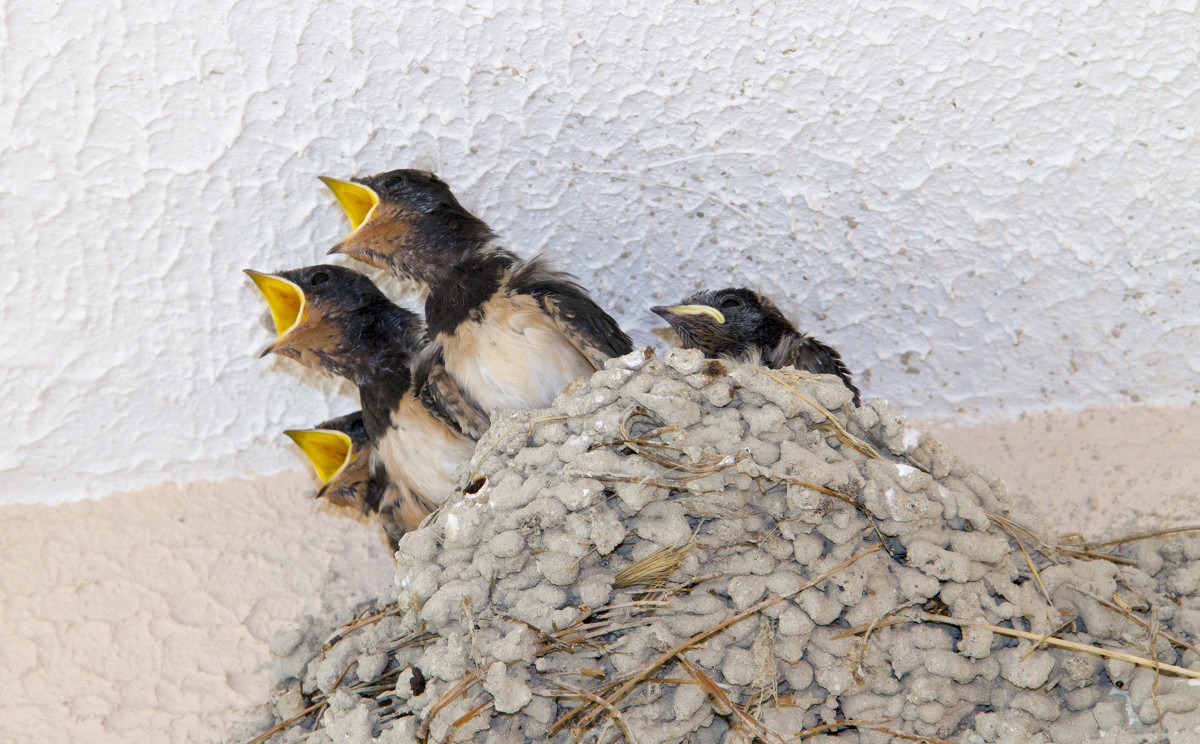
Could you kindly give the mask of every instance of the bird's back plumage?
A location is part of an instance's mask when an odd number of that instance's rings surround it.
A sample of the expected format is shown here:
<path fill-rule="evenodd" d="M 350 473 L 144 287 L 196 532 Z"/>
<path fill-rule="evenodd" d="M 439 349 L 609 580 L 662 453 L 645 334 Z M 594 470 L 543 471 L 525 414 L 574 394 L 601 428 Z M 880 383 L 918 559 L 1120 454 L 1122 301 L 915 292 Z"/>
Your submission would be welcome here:
<path fill-rule="evenodd" d="M 545 257 L 539 255 L 525 261 L 513 271 L 508 283 L 513 292 L 533 297 L 547 316 L 551 318 L 557 328 L 592 365 L 595 370 L 602 368 L 605 360 L 632 352 L 632 341 L 612 317 L 598 306 L 583 287 L 577 283 L 572 275 L 552 268 Z"/>
<path fill-rule="evenodd" d="M 551 269 L 546 260 L 540 257 L 526 261 L 503 249 L 492 249 L 467 257 L 441 282 L 433 285 L 425 308 L 433 341 L 441 347 L 446 370 L 474 403 L 484 410 L 546 407 L 572 380 L 600 369 L 605 359 L 632 350 L 632 343 L 608 314 L 598 307 L 568 274 Z"/>

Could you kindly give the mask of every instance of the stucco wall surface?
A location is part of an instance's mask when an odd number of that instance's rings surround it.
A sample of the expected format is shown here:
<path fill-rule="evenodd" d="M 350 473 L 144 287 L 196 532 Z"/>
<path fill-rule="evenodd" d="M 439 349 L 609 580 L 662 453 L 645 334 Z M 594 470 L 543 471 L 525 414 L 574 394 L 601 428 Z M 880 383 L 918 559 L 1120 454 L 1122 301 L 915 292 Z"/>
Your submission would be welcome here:
<path fill-rule="evenodd" d="M 346 230 L 345 218 L 314 176 L 344 176 L 402 166 L 434 167 L 517 251 L 555 253 L 643 343 L 660 323 L 645 308 L 707 285 L 748 284 L 772 294 L 803 327 L 839 346 L 870 396 L 883 396 L 921 416 L 999 413 L 1145 400 L 1174 404 L 1197 400 L 1200 363 L 1197 223 L 1200 19 L 1194 1 L 973 3 L 936 1 L 539 3 L 412 0 L 357 6 L 336 0 L 95 3 L 12 0 L 0 31 L 0 234 L 11 273 L 0 286 L 0 422 L 0 501 L 59 501 L 166 481 L 280 472 L 300 465 L 278 432 L 354 408 L 344 389 L 300 373 L 287 361 L 255 358 L 270 336 L 262 325 L 263 303 L 239 270 L 312 264 Z"/>

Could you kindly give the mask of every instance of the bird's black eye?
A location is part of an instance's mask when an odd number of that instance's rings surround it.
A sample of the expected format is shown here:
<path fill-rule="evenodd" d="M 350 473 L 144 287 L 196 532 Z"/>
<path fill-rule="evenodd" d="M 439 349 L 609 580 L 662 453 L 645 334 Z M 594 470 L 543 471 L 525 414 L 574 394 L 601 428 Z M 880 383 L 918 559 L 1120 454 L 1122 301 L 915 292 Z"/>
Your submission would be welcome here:
<path fill-rule="evenodd" d="M 309 284 L 314 287 L 324 284 L 330 278 L 327 272 L 321 271 L 315 273 L 310 277 Z"/>
<path fill-rule="evenodd" d="M 728 297 L 720 303 L 720 309 L 725 310 L 730 310 L 740 308 L 742 305 L 742 301 L 735 297 Z"/>

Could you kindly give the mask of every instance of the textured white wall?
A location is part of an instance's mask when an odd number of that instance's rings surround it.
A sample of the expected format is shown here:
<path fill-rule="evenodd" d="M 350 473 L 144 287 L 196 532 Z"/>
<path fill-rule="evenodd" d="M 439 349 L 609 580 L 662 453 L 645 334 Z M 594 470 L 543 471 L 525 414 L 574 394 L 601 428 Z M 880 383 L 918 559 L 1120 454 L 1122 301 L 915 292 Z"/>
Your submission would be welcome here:
<path fill-rule="evenodd" d="M 313 264 L 347 228 L 339 209 L 316 179 L 414 165 L 434 168 L 521 253 L 557 253 L 643 343 L 659 322 L 645 308 L 705 285 L 747 284 L 768 291 L 807 329 L 840 347 L 870 396 L 884 396 L 919 415 L 1002 412 L 1132 401 L 1195 401 L 1200 365 L 1197 223 L 1200 182 L 1197 0 L 1093 3 L 1034 0 L 1018 3 L 888 1 L 603 3 L 410 0 L 359 7 L 329 0 L 211 0 L 175 3 L 11 0 L 0 40 L 0 234 L 9 271 L 0 308 L 0 500 L 51 502 L 160 482 L 279 471 L 300 466 L 278 431 L 350 410 L 351 401 L 282 360 L 261 361 L 263 302 L 239 270 Z"/>

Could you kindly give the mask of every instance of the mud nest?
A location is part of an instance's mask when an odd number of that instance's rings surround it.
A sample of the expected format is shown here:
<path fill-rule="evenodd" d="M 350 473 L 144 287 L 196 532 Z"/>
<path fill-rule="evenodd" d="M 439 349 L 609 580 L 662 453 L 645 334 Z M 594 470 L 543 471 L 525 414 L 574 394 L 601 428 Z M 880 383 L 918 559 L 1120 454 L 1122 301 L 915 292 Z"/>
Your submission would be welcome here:
<path fill-rule="evenodd" d="M 275 645 L 283 681 L 270 710 L 280 723 L 260 740 L 323 742 L 701 742 L 1083 741 L 1107 732 L 1194 731 L 1200 722 L 1196 640 L 1200 624 L 1200 538 L 1178 529 L 1154 537 L 1089 544 L 1037 536 L 1010 514 L 1002 483 L 987 468 L 964 464 L 934 439 L 913 430 L 881 399 L 851 410 L 849 391 L 835 378 L 706 360 L 694 351 L 670 350 L 660 360 L 649 348 L 612 361 L 589 380 L 579 380 L 546 410 L 500 414 L 459 476 L 460 493 L 399 543 L 394 591 L 327 638 L 297 633 Z"/>

